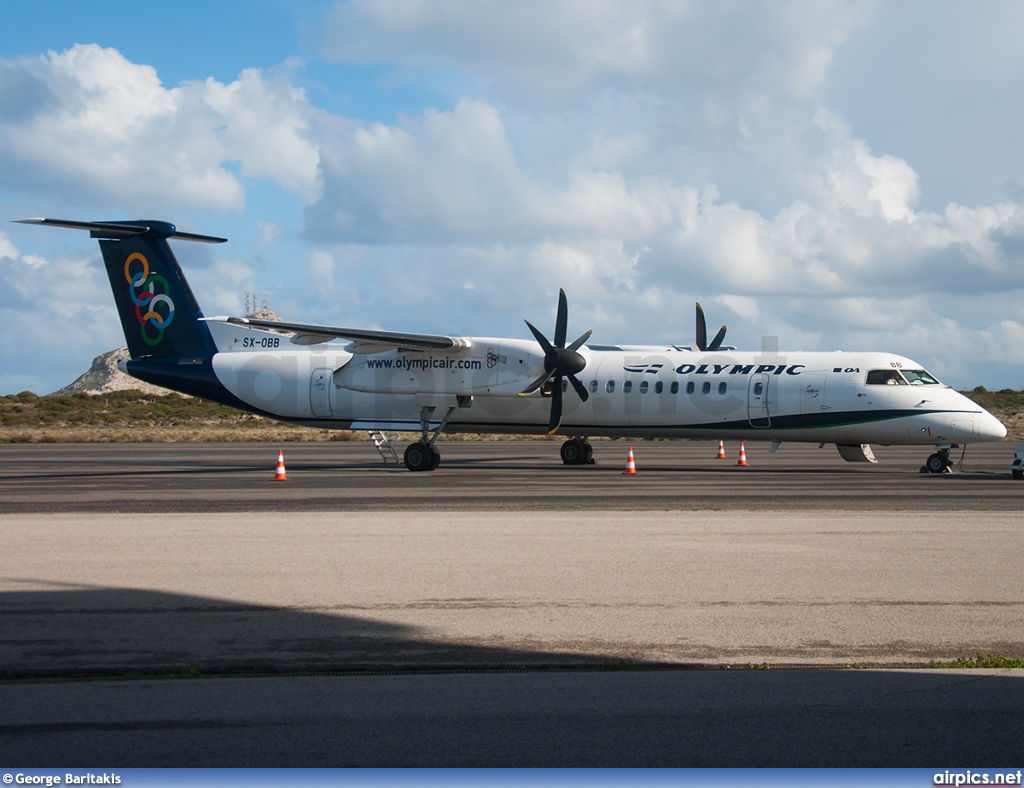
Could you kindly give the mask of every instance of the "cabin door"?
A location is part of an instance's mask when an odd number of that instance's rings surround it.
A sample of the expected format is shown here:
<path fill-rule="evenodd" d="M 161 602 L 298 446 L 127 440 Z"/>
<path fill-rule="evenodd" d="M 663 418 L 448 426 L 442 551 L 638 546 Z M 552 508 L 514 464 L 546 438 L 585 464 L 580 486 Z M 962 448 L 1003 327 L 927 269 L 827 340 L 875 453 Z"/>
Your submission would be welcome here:
<path fill-rule="evenodd" d="M 329 368 L 318 368 L 313 371 L 310 386 L 310 397 L 311 409 L 314 416 L 323 417 L 331 417 L 332 411 L 330 397 L 333 370 Z"/>
<path fill-rule="evenodd" d="M 748 392 L 748 419 L 751 427 L 764 428 L 770 427 L 769 398 L 769 374 L 755 374 L 750 377 Z"/>
<path fill-rule="evenodd" d="M 826 403 L 825 391 L 826 387 L 826 374 L 806 373 L 800 375 L 799 379 L 802 384 L 800 409 L 802 414 L 818 414 L 829 409 Z"/>

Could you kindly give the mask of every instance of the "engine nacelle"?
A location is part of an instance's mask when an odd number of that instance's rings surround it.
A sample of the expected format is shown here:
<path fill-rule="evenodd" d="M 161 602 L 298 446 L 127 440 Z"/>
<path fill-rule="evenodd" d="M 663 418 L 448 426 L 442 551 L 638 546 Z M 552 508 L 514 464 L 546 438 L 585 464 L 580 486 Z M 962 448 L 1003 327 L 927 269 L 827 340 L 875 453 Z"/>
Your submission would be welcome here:
<path fill-rule="evenodd" d="M 512 340 L 475 341 L 471 348 L 425 352 L 398 349 L 370 355 L 358 355 L 334 373 L 334 381 L 338 385 L 358 392 L 396 394 L 443 394 L 477 396 L 515 396 L 544 370 L 543 355 L 537 345 L 526 341 Z"/>

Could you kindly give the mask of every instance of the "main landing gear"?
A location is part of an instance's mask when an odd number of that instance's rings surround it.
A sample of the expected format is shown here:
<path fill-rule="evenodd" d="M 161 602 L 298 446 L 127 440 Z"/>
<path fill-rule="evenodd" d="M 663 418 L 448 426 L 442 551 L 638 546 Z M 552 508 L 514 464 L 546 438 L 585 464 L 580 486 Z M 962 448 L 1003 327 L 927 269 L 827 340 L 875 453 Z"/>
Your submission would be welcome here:
<path fill-rule="evenodd" d="M 443 430 L 456 407 L 449 407 L 447 412 L 432 436 L 429 433 L 430 419 L 436 408 L 427 406 L 420 409 L 420 416 L 422 437 L 420 441 L 410 444 L 406 449 L 404 455 L 404 463 L 409 471 L 433 471 L 439 466 L 441 458 L 440 452 L 435 445 L 437 438 Z"/>
<path fill-rule="evenodd" d="M 926 461 L 925 465 L 921 467 L 920 473 L 927 473 L 938 474 L 951 473 L 951 469 L 954 464 L 949 455 L 951 446 L 945 447 L 937 447 L 937 451 L 929 456 Z"/>
<path fill-rule="evenodd" d="M 409 471 L 431 471 L 436 469 L 440 463 L 441 455 L 437 447 L 422 441 L 418 441 L 409 445 L 406 449 L 404 455 L 404 463 Z"/>
<path fill-rule="evenodd" d="M 593 453 L 593 448 L 587 439 L 583 437 L 573 437 L 563 443 L 560 450 L 561 458 L 565 465 L 581 465 L 594 464 Z"/>

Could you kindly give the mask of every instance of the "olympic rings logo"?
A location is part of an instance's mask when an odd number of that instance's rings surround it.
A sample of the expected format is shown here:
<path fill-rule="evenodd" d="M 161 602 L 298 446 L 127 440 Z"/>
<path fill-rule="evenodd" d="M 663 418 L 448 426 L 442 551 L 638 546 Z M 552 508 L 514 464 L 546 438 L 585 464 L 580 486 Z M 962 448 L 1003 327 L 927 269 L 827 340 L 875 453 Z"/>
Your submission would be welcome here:
<path fill-rule="evenodd" d="M 151 346 L 157 346 L 163 339 L 165 329 L 173 322 L 175 308 L 173 300 L 168 295 L 170 289 L 167 280 L 159 274 L 150 274 L 148 259 L 142 254 L 137 252 L 128 256 L 124 268 L 125 277 L 131 287 L 130 295 L 135 307 L 135 314 L 140 326 L 140 333 L 145 343 Z M 141 263 L 141 269 L 132 274 L 132 267 L 135 262 Z M 147 325 L 157 330 L 154 336 L 147 333 Z"/>

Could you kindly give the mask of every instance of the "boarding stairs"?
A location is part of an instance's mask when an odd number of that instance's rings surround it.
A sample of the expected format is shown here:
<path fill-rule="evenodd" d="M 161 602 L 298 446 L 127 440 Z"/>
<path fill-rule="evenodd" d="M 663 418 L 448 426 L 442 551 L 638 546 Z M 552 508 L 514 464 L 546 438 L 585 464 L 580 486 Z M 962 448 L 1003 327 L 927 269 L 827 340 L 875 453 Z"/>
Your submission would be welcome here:
<path fill-rule="evenodd" d="M 383 430 L 370 430 L 368 432 L 372 441 L 380 454 L 385 464 L 400 464 L 399 456 Z"/>

